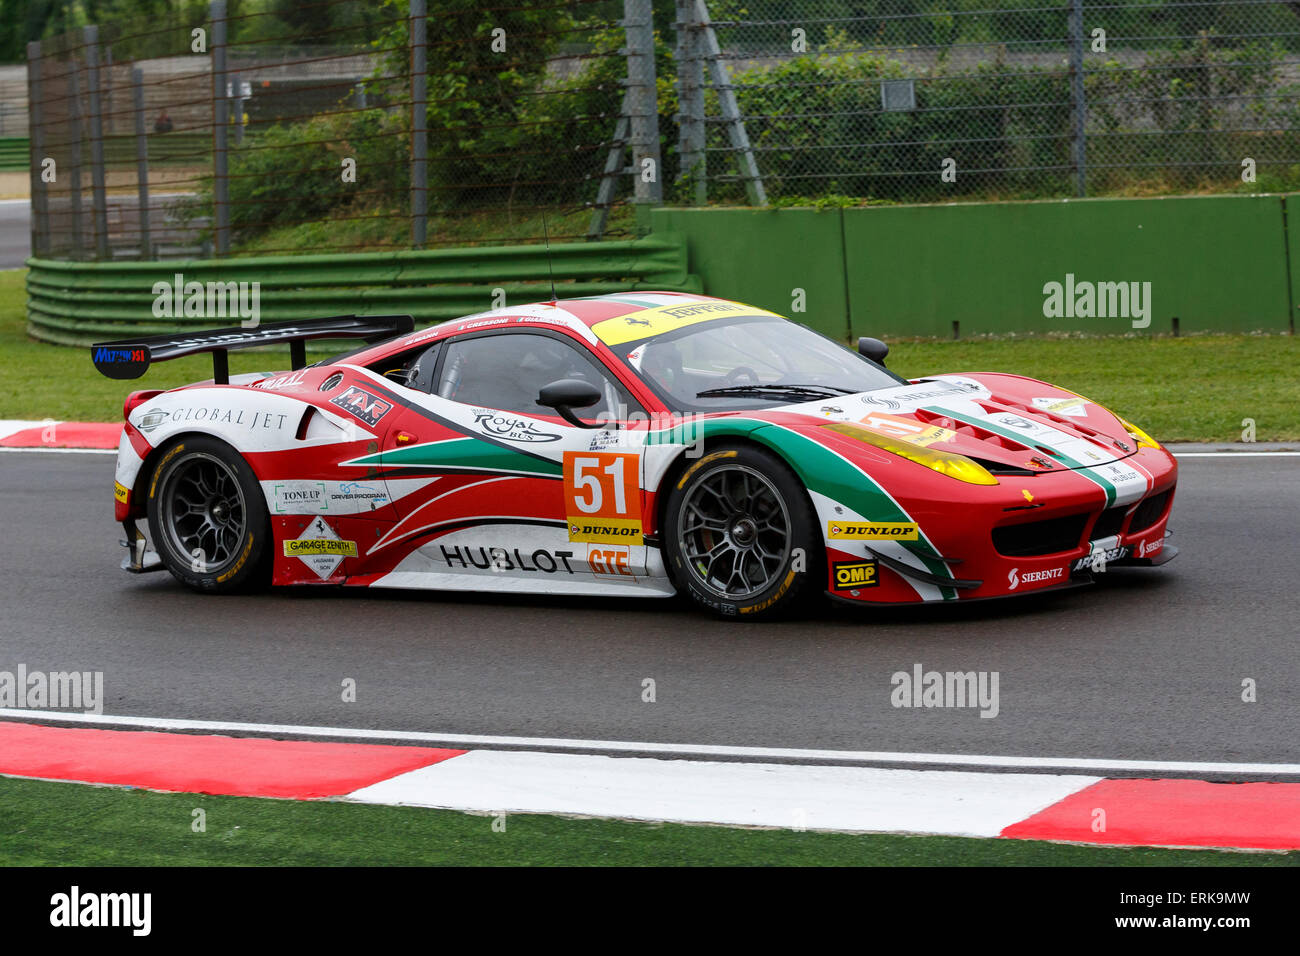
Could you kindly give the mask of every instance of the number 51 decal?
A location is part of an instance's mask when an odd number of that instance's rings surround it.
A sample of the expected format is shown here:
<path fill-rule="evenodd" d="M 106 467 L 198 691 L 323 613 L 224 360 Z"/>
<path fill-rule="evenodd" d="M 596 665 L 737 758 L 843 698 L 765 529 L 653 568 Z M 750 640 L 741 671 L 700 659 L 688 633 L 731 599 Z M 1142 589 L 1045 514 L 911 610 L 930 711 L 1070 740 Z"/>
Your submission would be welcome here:
<path fill-rule="evenodd" d="M 570 542 L 608 543 L 642 545 L 641 496 L 638 479 L 639 457 L 633 453 L 564 452 L 564 479 L 566 512 Z"/>

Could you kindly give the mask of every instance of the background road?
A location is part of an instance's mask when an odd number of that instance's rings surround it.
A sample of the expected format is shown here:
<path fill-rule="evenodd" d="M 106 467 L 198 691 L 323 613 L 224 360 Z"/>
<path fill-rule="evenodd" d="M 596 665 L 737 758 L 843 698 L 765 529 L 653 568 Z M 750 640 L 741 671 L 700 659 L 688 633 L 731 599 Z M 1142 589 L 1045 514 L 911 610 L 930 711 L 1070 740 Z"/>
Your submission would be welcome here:
<path fill-rule="evenodd" d="M 1182 554 L 1165 568 L 1111 571 L 1097 587 L 1051 596 L 970 605 L 881 611 L 836 610 L 819 620 L 748 626 L 710 619 L 677 602 L 302 589 L 239 597 L 196 596 L 164 573 L 134 577 L 119 571 L 121 529 L 112 522 L 112 455 L 27 453 L 0 455 L 0 497 L 6 534 L 0 562 L 0 670 L 103 670 L 108 714 L 465 733 L 850 750 L 1243 762 L 1295 762 L 1300 721 L 1300 655 L 1296 652 L 1300 458 L 1185 459 L 1171 526 Z M 982 720 L 976 710 L 894 709 L 889 675 L 919 663 L 926 669 L 999 671 L 1001 714 Z M 356 678 L 358 702 L 341 702 L 340 681 Z M 1241 702 L 1241 682 L 1258 680 L 1258 703 Z M 657 703 L 641 702 L 642 679 L 657 683 Z"/>
<path fill-rule="evenodd" d="M 21 268 L 30 254 L 30 200 L 0 200 L 0 269 L 10 269 Z"/>

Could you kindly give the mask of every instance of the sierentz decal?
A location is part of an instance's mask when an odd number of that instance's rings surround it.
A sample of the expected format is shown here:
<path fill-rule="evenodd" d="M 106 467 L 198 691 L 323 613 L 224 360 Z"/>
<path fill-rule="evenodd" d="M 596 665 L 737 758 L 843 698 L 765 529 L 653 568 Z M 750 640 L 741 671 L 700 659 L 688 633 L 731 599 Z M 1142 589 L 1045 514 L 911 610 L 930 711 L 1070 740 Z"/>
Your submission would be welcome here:
<path fill-rule="evenodd" d="M 850 590 L 877 586 L 879 582 L 877 561 L 867 561 L 865 562 L 837 562 L 832 564 L 832 573 L 833 589 L 838 590 Z"/>
<path fill-rule="evenodd" d="M 919 528 L 915 522 L 885 522 L 877 523 L 832 521 L 827 524 L 827 538 L 835 540 L 899 540 L 914 541 L 919 540 Z"/>
<path fill-rule="evenodd" d="M 595 335 L 607 345 L 613 346 L 655 336 L 687 326 L 719 318 L 732 318 L 744 316 L 775 316 L 775 314 L 761 309 L 733 303 L 708 301 L 670 305 L 644 309 L 595 323 L 591 328 Z"/>

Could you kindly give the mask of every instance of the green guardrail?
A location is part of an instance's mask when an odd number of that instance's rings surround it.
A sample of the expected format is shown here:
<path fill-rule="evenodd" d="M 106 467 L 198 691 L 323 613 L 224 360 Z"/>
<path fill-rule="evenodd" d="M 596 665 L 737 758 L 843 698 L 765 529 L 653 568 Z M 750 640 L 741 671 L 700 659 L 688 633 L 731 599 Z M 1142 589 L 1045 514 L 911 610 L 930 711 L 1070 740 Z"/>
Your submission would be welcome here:
<path fill-rule="evenodd" d="M 28 169 L 30 145 L 29 139 L 25 137 L 2 137 L 0 141 L 0 171 L 19 171 Z"/>
<path fill-rule="evenodd" d="M 1260 195 L 1080 200 L 815 209 L 653 209 L 652 227 L 685 235 L 690 263 L 709 294 L 744 301 L 790 316 L 840 340 L 863 335 L 959 337 L 981 334 L 1059 333 L 1148 334 L 1173 331 L 1290 331 L 1300 294 L 1300 196 Z"/>
<path fill-rule="evenodd" d="M 270 322 L 351 313 L 410 313 L 418 324 L 434 323 L 493 308 L 503 296 L 507 304 L 549 300 L 551 274 L 561 298 L 643 290 L 699 292 L 701 280 L 688 272 L 685 238 L 675 233 L 663 232 L 633 240 L 564 244 L 519 246 L 462 248 L 443 250 L 148 262 L 76 262 L 34 258 L 27 260 L 27 330 L 32 337 L 52 343 L 83 346 L 106 339 L 236 324 L 239 320 L 203 315 L 158 319 L 154 311 L 156 282 L 172 287 L 178 274 L 184 283 L 258 282 L 260 321 Z"/>

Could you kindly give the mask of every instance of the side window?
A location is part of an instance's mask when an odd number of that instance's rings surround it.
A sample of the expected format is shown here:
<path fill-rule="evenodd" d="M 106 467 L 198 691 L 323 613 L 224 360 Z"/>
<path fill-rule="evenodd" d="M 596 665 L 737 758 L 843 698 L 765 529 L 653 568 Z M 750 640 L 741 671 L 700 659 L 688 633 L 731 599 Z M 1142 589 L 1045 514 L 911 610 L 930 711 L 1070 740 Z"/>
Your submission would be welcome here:
<path fill-rule="evenodd" d="M 541 388 L 559 379 L 580 379 L 602 390 L 602 402 L 579 412 L 585 418 L 595 418 L 601 415 L 615 417 L 639 407 L 617 382 L 592 359 L 573 346 L 552 337 L 531 333 L 509 333 L 456 340 L 446 343 L 437 392 L 439 396 L 464 404 L 534 415 L 554 415 L 555 410 L 537 405 L 536 400 Z"/>

